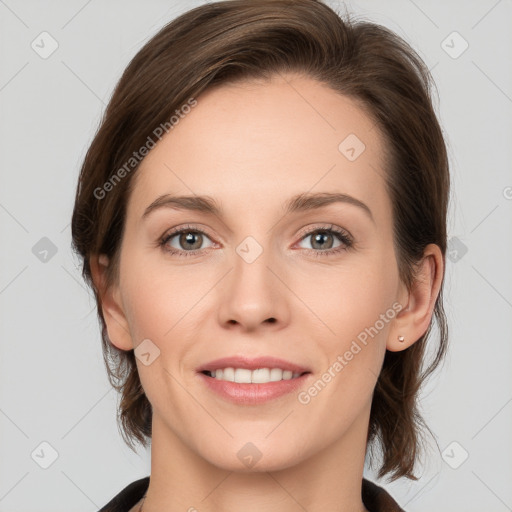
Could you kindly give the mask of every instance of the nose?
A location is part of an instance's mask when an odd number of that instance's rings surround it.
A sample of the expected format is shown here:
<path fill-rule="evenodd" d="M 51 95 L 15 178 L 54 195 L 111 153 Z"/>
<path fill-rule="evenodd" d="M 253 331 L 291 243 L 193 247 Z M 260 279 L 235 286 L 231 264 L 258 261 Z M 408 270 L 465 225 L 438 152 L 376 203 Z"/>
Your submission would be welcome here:
<path fill-rule="evenodd" d="M 279 268 L 267 252 L 263 251 L 254 261 L 245 259 L 237 253 L 234 258 L 233 267 L 221 285 L 220 306 L 218 310 L 219 322 L 223 327 L 238 326 L 239 329 L 250 332 L 259 329 L 281 329 L 287 324 L 290 316 L 287 295 L 290 293 L 279 277 Z"/>

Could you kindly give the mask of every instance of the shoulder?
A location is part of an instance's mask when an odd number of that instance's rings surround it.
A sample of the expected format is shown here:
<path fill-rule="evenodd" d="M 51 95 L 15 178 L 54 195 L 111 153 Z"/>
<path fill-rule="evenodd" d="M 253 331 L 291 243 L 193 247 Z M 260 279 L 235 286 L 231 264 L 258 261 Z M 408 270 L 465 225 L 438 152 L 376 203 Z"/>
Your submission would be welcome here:
<path fill-rule="evenodd" d="M 105 506 L 101 508 L 99 512 L 128 512 L 144 495 L 148 488 L 150 477 L 148 476 L 133 482 L 128 485 L 109 501 Z"/>

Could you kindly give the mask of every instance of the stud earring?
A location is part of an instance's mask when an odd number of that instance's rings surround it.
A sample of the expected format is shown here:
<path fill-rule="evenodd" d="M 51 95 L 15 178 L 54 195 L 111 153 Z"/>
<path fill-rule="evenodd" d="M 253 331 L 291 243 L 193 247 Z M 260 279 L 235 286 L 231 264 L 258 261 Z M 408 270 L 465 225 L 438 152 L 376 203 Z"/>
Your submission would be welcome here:
<path fill-rule="evenodd" d="M 401 343 L 403 343 L 405 340 L 404 336 L 398 336 L 398 341 Z"/>

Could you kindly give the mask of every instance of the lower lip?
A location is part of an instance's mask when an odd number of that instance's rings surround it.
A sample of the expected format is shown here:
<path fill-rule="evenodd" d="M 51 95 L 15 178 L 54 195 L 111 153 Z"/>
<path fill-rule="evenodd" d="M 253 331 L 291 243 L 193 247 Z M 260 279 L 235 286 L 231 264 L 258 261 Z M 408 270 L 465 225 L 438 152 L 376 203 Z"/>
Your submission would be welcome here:
<path fill-rule="evenodd" d="M 201 373 L 198 374 L 209 388 L 225 399 L 238 404 L 247 404 L 247 405 L 264 403 L 295 391 L 304 384 L 305 380 L 312 374 L 308 373 L 293 379 L 276 381 L 262 384 L 239 383 L 227 381 L 219 380 Z"/>

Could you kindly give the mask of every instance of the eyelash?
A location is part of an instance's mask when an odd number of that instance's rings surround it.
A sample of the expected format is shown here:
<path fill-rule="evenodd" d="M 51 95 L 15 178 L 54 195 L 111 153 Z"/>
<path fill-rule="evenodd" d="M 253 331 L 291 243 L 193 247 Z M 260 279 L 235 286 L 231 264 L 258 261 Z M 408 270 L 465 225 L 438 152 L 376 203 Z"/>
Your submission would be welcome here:
<path fill-rule="evenodd" d="M 318 227 L 301 235 L 300 241 L 318 232 L 333 234 L 345 245 L 332 249 L 325 250 L 305 249 L 305 250 L 317 257 L 331 256 L 353 248 L 354 241 L 347 232 L 331 224 L 324 227 Z M 173 255 L 181 257 L 187 257 L 194 256 L 205 249 L 201 249 L 190 251 L 171 249 L 166 245 L 174 236 L 184 233 L 198 233 L 204 235 L 210 238 L 207 233 L 192 226 L 186 226 L 171 231 L 164 235 L 158 244 L 164 251 Z"/>

